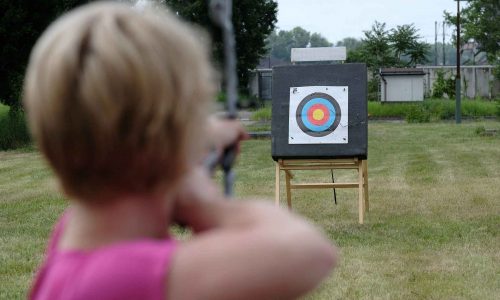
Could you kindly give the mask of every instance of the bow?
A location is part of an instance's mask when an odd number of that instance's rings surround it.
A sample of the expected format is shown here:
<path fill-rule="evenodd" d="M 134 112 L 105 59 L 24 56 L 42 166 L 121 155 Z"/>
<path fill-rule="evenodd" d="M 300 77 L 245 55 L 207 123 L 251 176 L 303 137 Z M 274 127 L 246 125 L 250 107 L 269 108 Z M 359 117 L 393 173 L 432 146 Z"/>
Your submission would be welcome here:
<path fill-rule="evenodd" d="M 236 61 L 236 54 L 234 30 L 232 20 L 232 0 L 210 0 L 210 14 L 212 21 L 222 29 L 224 46 L 224 75 L 226 86 L 227 112 L 227 118 L 236 120 L 237 116 L 236 104 L 237 100 L 237 84 Z M 236 155 L 236 145 L 232 145 L 224 150 L 223 156 L 220 162 L 224 175 L 224 189 L 225 195 L 229 197 L 233 195 L 233 188 L 235 175 L 232 168 Z"/>

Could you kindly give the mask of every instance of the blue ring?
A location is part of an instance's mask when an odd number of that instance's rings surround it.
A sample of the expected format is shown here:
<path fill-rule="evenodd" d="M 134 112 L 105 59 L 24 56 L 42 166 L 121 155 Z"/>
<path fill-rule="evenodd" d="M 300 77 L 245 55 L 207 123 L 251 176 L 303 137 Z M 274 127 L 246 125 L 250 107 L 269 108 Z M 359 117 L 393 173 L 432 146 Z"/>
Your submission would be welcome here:
<path fill-rule="evenodd" d="M 305 104 L 303 108 L 300 116 L 305 126 L 310 130 L 314 132 L 320 132 L 325 131 L 330 128 L 335 121 L 336 117 L 336 112 L 335 108 L 330 101 L 323 98 L 313 98 Z M 327 107 L 330 113 L 330 117 L 327 122 L 322 125 L 315 125 L 311 123 L 308 119 L 307 114 L 308 110 L 315 104 L 321 104 Z"/>
<path fill-rule="evenodd" d="M 296 110 L 296 120 L 297 124 L 302 131 L 306 134 L 313 137 L 321 137 L 326 136 L 330 134 L 337 128 L 340 123 L 342 112 L 340 107 L 338 103 L 331 95 L 319 92 L 315 92 L 308 95 L 302 99 L 298 106 Z M 314 99 L 314 101 L 311 105 L 318 103 L 324 105 L 325 104 L 320 102 L 326 100 L 334 107 L 334 111 L 327 103 L 326 108 L 332 113 L 331 117 L 334 121 L 328 129 L 321 131 L 314 131 L 312 130 L 304 124 L 303 120 L 306 119 L 306 122 L 314 129 L 318 130 L 318 128 L 323 126 L 311 125 L 307 118 L 307 110 L 303 110 L 305 105 Z"/>

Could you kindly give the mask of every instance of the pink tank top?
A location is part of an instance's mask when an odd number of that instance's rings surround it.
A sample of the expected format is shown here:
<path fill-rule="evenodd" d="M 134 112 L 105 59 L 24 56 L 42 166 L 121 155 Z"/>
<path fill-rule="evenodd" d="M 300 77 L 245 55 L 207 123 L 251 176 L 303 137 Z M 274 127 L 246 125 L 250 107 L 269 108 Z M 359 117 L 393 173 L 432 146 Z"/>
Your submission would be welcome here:
<path fill-rule="evenodd" d="M 50 240 L 45 260 L 38 273 L 30 294 L 30 299 L 48 299 L 52 300 L 65 299 L 165 299 L 166 291 L 166 275 L 171 256 L 175 247 L 175 241 L 169 239 L 165 240 L 159 240 L 147 239 L 110 245 L 90 251 L 76 250 L 60 250 L 56 248 L 68 214 L 64 214 L 55 227 Z"/>

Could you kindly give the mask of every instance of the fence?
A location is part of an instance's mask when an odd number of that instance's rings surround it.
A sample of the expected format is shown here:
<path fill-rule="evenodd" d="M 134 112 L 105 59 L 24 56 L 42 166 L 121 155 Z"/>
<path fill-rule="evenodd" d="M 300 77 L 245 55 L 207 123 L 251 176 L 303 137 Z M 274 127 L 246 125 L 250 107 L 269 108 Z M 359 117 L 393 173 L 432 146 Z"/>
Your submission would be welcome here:
<path fill-rule="evenodd" d="M 461 82 L 462 94 L 464 97 L 471 98 L 479 97 L 492 99 L 500 95 L 500 81 L 494 78 L 493 71 L 494 66 L 488 65 L 479 65 L 475 66 L 461 66 L 460 70 L 461 72 Z M 437 76 L 438 71 L 443 71 L 445 75 L 445 78 L 456 77 L 456 66 L 418 66 L 425 72 L 424 81 L 424 92 L 426 96 L 432 95 L 432 88 Z"/>
<path fill-rule="evenodd" d="M 467 98 L 472 98 L 479 97 L 492 99 L 500 96 L 500 80 L 496 79 L 493 74 L 493 70 L 494 66 L 488 65 L 478 65 L 476 66 L 461 66 L 461 79 L 462 95 Z M 259 69 L 251 72 L 249 87 L 250 94 L 258 97 L 263 100 L 270 100 L 272 97 L 272 69 Z M 456 66 L 419 66 L 424 72 L 424 96 L 429 97 L 432 93 L 433 85 L 437 78 L 437 71 L 443 71 L 446 78 L 455 77 L 456 71 Z"/>

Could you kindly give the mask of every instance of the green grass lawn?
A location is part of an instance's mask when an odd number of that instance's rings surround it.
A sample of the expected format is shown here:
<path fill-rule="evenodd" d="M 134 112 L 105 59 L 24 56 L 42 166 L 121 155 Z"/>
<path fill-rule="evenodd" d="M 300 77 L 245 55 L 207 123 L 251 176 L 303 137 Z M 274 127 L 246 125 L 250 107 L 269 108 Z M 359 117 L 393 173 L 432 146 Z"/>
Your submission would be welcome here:
<path fill-rule="evenodd" d="M 317 290 L 304 299 L 498 299 L 500 289 L 500 136 L 479 136 L 475 131 L 479 126 L 500 130 L 500 122 L 496 121 L 466 122 L 459 126 L 452 123 L 413 124 L 382 122 L 371 122 L 369 126 L 369 180 L 370 212 L 366 215 L 364 226 L 357 223 L 357 191 L 353 189 L 337 190 L 338 205 L 333 204 L 332 190 L 314 190 L 294 191 L 293 202 L 295 212 L 306 217 L 323 229 L 329 238 L 340 247 L 341 258 L 339 267 Z M 0 298 L 7 299 L 23 298 L 36 267 L 42 258 L 46 240 L 53 223 L 66 206 L 64 199 L 57 192 L 51 173 L 34 150 L 0 152 Z M 236 193 L 242 197 L 262 197 L 274 201 L 274 166 L 270 154 L 270 140 L 252 140 L 244 143 L 237 169 Z M 308 172 L 296 173 L 298 181 L 330 181 L 330 172 Z M 335 172 L 336 179 L 348 179 L 356 174 L 346 172 Z"/>

